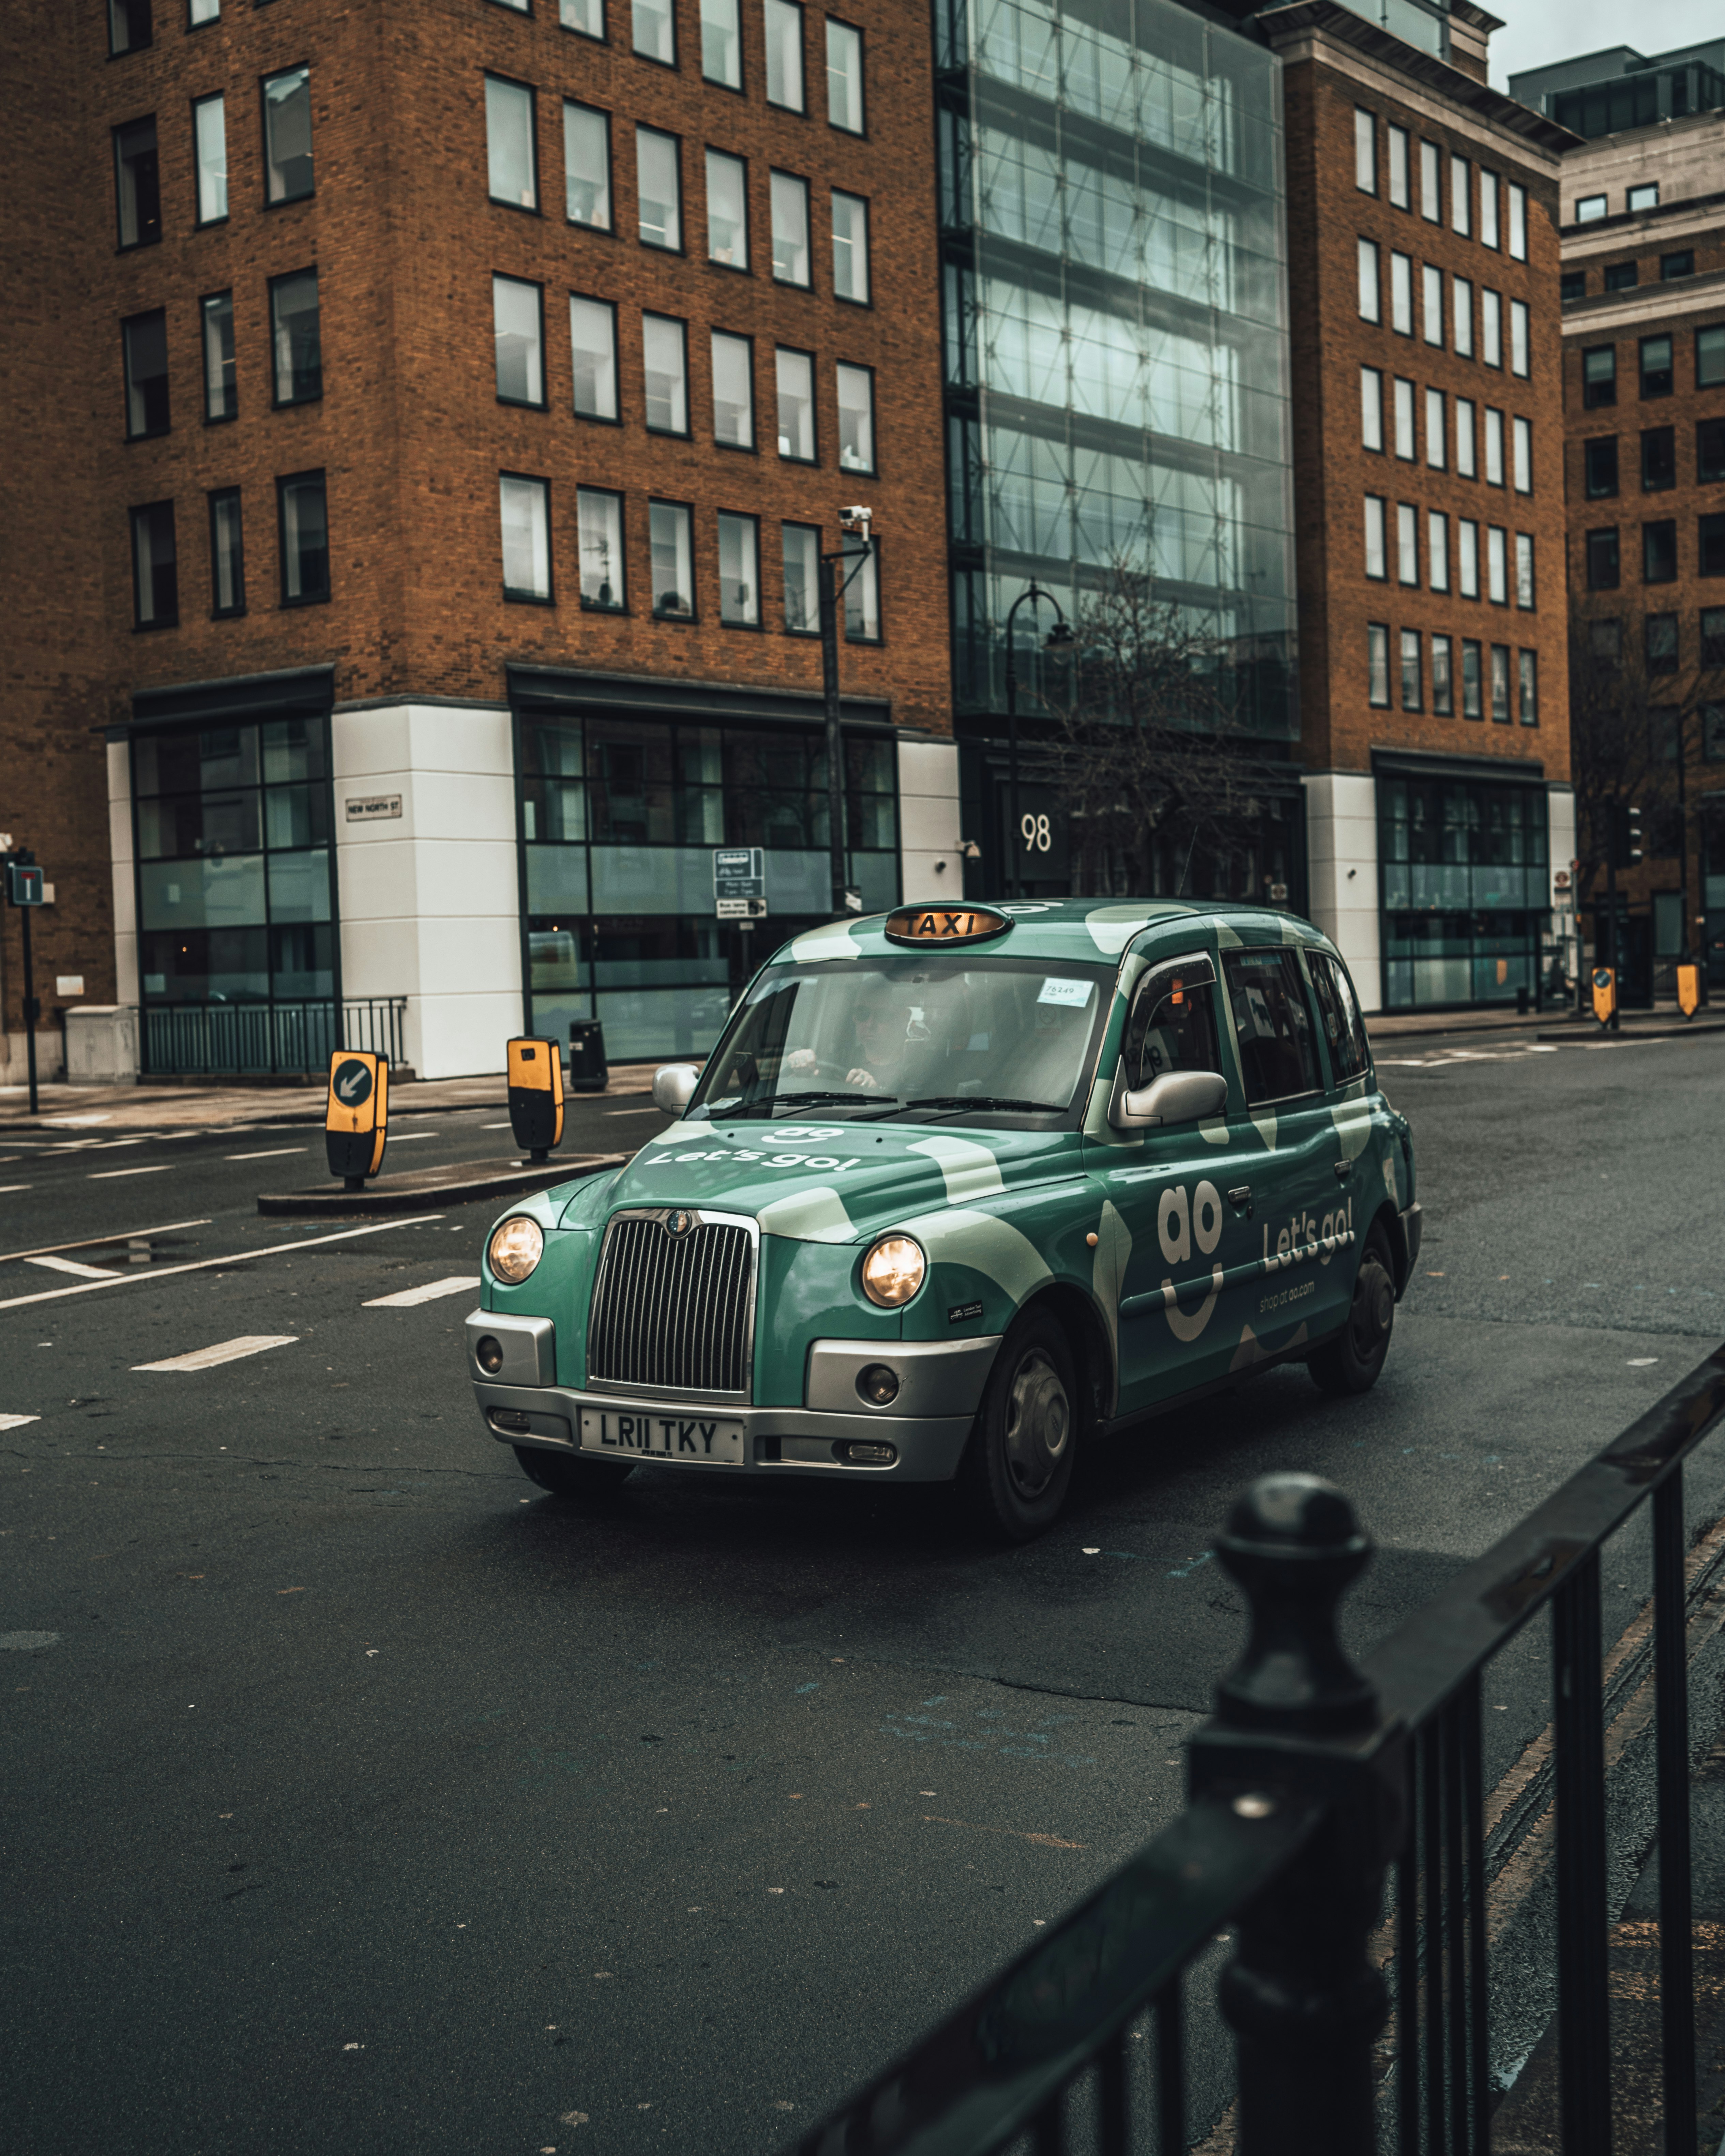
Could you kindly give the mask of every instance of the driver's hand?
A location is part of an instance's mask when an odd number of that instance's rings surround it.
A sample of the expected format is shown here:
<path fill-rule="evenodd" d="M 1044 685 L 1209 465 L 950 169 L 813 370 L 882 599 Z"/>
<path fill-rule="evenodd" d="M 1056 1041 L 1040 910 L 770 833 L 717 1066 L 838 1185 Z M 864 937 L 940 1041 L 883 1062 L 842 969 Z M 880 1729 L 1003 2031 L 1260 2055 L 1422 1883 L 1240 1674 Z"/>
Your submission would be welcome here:
<path fill-rule="evenodd" d="M 878 1080 L 865 1068 L 860 1066 L 852 1069 L 846 1073 L 846 1082 L 865 1091 L 880 1090 Z"/>
<path fill-rule="evenodd" d="M 793 1050 L 787 1058 L 787 1067 L 794 1070 L 806 1070 L 814 1068 L 818 1060 L 814 1051 L 806 1048 Z"/>

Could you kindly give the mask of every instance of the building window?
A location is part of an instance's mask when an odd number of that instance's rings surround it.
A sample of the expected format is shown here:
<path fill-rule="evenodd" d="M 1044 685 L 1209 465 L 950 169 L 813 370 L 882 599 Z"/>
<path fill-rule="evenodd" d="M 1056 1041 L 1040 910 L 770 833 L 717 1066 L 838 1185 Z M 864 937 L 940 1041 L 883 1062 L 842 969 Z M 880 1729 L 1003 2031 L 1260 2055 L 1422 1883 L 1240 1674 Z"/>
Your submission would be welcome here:
<path fill-rule="evenodd" d="M 1471 233 L 1471 172 L 1468 160 L 1452 155 L 1450 160 L 1451 205 L 1451 221 L 1454 232 L 1462 236 L 1469 236 Z"/>
<path fill-rule="evenodd" d="M 537 208 L 536 152 L 533 91 L 526 86 L 488 74 L 485 80 L 489 198 L 496 203 L 535 212 Z"/>
<path fill-rule="evenodd" d="M 1512 422 L 1513 485 L 1516 491 L 1525 494 L 1531 493 L 1532 487 L 1532 466 L 1530 421 L 1524 417 L 1517 416 Z"/>
<path fill-rule="evenodd" d="M 1392 205 L 1404 209 L 1409 208 L 1409 139 L 1407 131 L 1391 123 L 1386 129 L 1389 167 L 1388 196 Z"/>
<path fill-rule="evenodd" d="M 1533 650 L 1523 648 L 1518 652 L 1519 682 L 1519 719 L 1522 725 L 1532 726 L 1538 724 L 1537 654 Z"/>
<path fill-rule="evenodd" d="M 1363 448 L 1369 451 L 1382 452 L 1384 446 L 1382 386 L 1383 377 L 1380 370 L 1363 366 L 1360 369 L 1362 441 Z"/>
<path fill-rule="evenodd" d="M 1525 533 L 1517 533 L 1515 539 L 1516 603 L 1518 609 L 1533 610 L 1537 603 L 1533 536 Z"/>
<path fill-rule="evenodd" d="M 1447 459 L 1447 427 L 1444 392 L 1429 387 L 1425 393 L 1425 422 L 1426 462 L 1434 470 L 1445 470 Z"/>
<path fill-rule="evenodd" d="M 1608 213 L 1607 197 L 1603 192 L 1578 198 L 1574 204 L 1574 221 L 1579 224 L 1603 220 Z"/>
<path fill-rule="evenodd" d="M 1476 406 L 1472 399 L 1457 398 L 1454 400 L 1455 428 L 1455 468 L 1459 475 L 1470 479 L 1477 477 L 1476 422 Z"/>
<path fill-rule="evenodd" d="M 262 87 L 263 97 L 266 203 L 273 205 L 302 199 L 314 193 L 310 67 L 302 65 L 264 79 Z"/>
<path fill-rule="evenodd" d="M 1414 334 L 1412 262 L 1410 256 L 1393 250 L 1391 259 L 1391 326 L 1396 333 L 1410 336 Z"/>
<path fill-rule="evenodd" d="M 1644 492 L 1669 490 L 1676 485 L 1675 454 L 1675 429 L 1667 427 L 1642 431 L 1640 440 L 1641 486 Z"/>
<path fill-rule="evenodd" d="M 1679 660 L 1679 618 L 1673 613 L 1646 614 L 1644 620 L 1645 670 L 1650 675 L 1671 674 L 1677 670 Z"/>
<path fill-rule="evenodd" d="M 228 421 L 237 416 L 237 382 L 232 296 L 230 290 L 203 297 L 200 305 L 204 384 L 204 413 L 208 422 Z"/>
<path fill-rule="evenodd" d="M 806 352 L 778 346 L 775 353 L 778 453 L 782 459 L 813 463 L 816 458 L 816 444 L 813 387 L 813 357 Z"/>
<path fill-rule="evenodd" d="M 214 618 L 234 618 L 245 613 L 240 490 L 228 489 L 211 492 L 208 497 L 212 580 L 212 613 Z"/>
<path fill-rule="evenodd" d="M 692 511 L 685 504 L 651 501 L 649 512 L 652 612 L 659 619 L 691 619 L 696 616 L 692 557 Z"/>
<path fill-rule="evenodd" d="M 1457 519 L 1457 585 L 1459 594 L 1466 598 L 1476 599 L 1480 597 L 1479 572 L 1479 527 L 1476 520 Z"/>
<path fill-rule="evenodd" d="M 1358 243 L 1358 311 L 1361 319 L 1375 323 L 1381 321 L 1381 299 L 1379 277 L 1379 251 L 1376 243 L 1361 238 Z"/>
<path fill-rule="evenodd" d="M 816 527 L 788 523 L 783 526 L 783 563 L 786 631 L 794 634 L 818 634 L 819 630 L 819 533 Z"/>
<path fill-rule="evenodd" d="M 1560 304 L 1566 305 L 1585 297 L 1587 290 L 1587 275 L 1584 270 L 1562 271 L 1560 277 Z"/>
<path fill-rule="evenodd" d="M 1503 413 L 1497 408 L 1487 407 L 1484 412 L 1485 476 L 1487 484 L 1501 487 L 1505 484 Z"/>
<path fill-rule="evenodd" d="M 1397 377 L 1394 383 L 1394 417 L 1396 456 L 1405 460 L 1414 460 L 1417 454 L 1415 429 L 1414 385 L 1409 381 Z"/>
<path fill-rule="evenodd" d="M 1631 214 L 1652 209 L 1657 207 L 1659 203 L 1659 186 L 1656 182 L 1630 186 L 1627 192 L 1627 209 Z"/>
<path fill-rule="evenodd" d="M 707 233 L 707 259 L 737 270 L 747 270 L 749 265 L 747 228 L 747 167 L 741 158 L 709 148 L 706 153 Z"/>
<path fill-rule="evenodd" d="M 1510 703 L 1510 649 L 1506 645 L 1493 644 L 1491 648 L 1491 716 L 1493 723 L 1507 725 L 1512 721 Z"/>
<path fill-rule="evenodd" d="M 1529 312 L 1527 303 L 1516 300 L 1510 301 L 1511 350 L 1511 370 L 1517 377 L 1527 377 L 1530 370 Z"/>
<path fill-rule="evenodd" d="M 1589 590 L 1618 589 L 1620 580 L 1620 543 L 1616 527 L 1592 530 L 1585 536 L 1586 584 Z"/>
<path fill-rule="evenodd" d="M 163 501 L 134 509 L 130 511 L 133 563 L 135 626 L 140 629 L 175 626 L 178 618 L 177 560 L 173 503 Z"/>
<path fill-rule="evenodd" d="M 1507 535 L 1502 527 L 1487 526 L 1487 597 L 1490 603 L 1502 606 L 1508 604 L 1507 553 Z"/>
<path fill-rule="evenodd" d="M 865 131 L 865 120 L 862 33 L 860 30 L 828 17 L 826 23 L 826 50 L 829 121 L 834 127 L 860 136 Z"/>
<path fill-rule="evenodd" d="M 642 244 L 672 251 L 681 250 L 680 144 L 678 138 L 649 127 L 636 127 L 639 236 Z"/>
<path fill-rule="evenodd" d="M 1471 358 L 1474 355 L 1473 289 L 1471 280 L 1458 276 L 1452 278 L 1451 299 L 1452 329 L 1454 349 L 1458 356 Z"/>
<path fill-rule="evenodd" d="M 116 166 L 118 245 L 121 249 L 155 243 L 162 237 L 159 168 L 156 122 L 153 116 L 116 129 L 113 133 Z"/>
<path fill-rule="evenodd" d="M 613 228 L 609 116 L 601 110 L 566 100 L 563 109 L 566 183 L 566 214 L 569 222 L 608 233 Z"/>
<path fill-rule="evenodd" d="M 580 487 L 577 495 L 578 543 L 582 606 L 587 609 L 619 611 L 627 605 L 622 524 L 622 496 L 612 491 Z"/>
<path fill-rule="evenodd" d="M 767 74 L 767 99 L 769 104 L 800 113 L 805 107 L 803 74 L 803 10 L 794 0 L 764 0 Z"/>
<path fill-rule="evenodd" d="M 1462 644 L 1462 716 L 1464 719 L 1477 721 L 1482 719 L 1481 685 L 1481 646 L 1478 640 L 1464 639 Z"/>
<path fill-rule="evenodd" d="M 273 359 L 273 403 L 278 407 L 316 401 L 321 397 L 321 326 L 317 272 L 314 268 L 270 280 L 270 295 Z"/>
<path fill-rule="evenodd" d="M 577 34 L 603 42 L 606 36 L 603 0 L 560 0 L 559 19 L 562 27 Z"/>
<path fill-rule="evenodd" d="M 1705 578 L 1725 575 L 1725 514 L 1715 513 L 1701 516 L 1698 521 L 1698 573 Z"/>
<path fill-rule="evenodd" d="M 1603 288 L 1608 294 L 1635 288 L 1638 281 L 1638 264 L 1632 261 L 1608 265 L 1604 272 Z"/>
<path fill-rule="evenodd" d="M 1449 569 L 1448 518 L 1446 513 L 1430 510 L 1427 515 L 1427 558 L 1429 586 L 1433 591 L 1447 592 L 1450 585 Z"/>
<path fill-rule="evenodd" d="M 151 0 L 107 0 L 110 56 L 116 56 L 148 48 L 152 41 Z"/>
<path fill-rule="evenodd" d="M 1432 709 L 1435 716 L 1452 716 L 1454 712 L 1454 695 L 1452 670 L 1452 639 L 1448 634 L 1434 634 L 1431 639 L 1431 672 Z"/>
<path fill-rule="evenodd" d="M 1593 659 L 1604 668 L 1615 668 L 1621 660 L 1621 621 L 1615 619 L 1593 621 L 1589 625 L 1589 647 Z"/>
<path fill-rule="evenodd" d="M 1441 348 L 1444 342 L 1443 302 L 1443 273 L 1437 266 L 1428 264 L 1422 265 L 1423 332 L 1426 344 Z"/>
<path fill-rule="evenodd" d="M 1358 190 L 1374 197 L 1378 192 L 1375 116 L 1368 111 L 1356 107 L 1354 116 L 1356 186 Z"/>
<path fill-rule="evenodd" d="M 1660 275 L 1661 281 L 1676 281 L 1694 275 L 1694 249 L 1682 249 L 1664 254 L 1660 257 Z"/>
<path fill-rule="evenodd" d="M 635 54 L 668 66 L 676 65 L 675 18 L 672 0 L 631 0 L 632 28 L 632 48 Z"/>
<path fill-rule="evenodd" d="M 870 295 L 869 242 L 869 205 L 863 198 L 834 190 L 832 198 L 834 280 L 834 295 L 860 303 L 868 303 Z"/>
<path fill-rule="evenodd" d="M 1494 367 L 1501 367 L 1502 364 L 1502 308 L 1501 295 L 1488 288 L 1482 288 L 1481 296 L 1481 357 L 1484 364 Z"/>
<path fill-rule="evenodd" d="M 678 434 L 688 434 L 686 328 L 680 320 L 649 314 L 643 316 L 645 423 L 649 431 Z"/>
<path fill-rule="evenodd" d="M 1385 503 L 1382 498 L 1368 495 L 1364 497 L 1364 572 L 1368 578 L 1383 581 L 1387 576 Z"/>
<path fill-rule="evenodd" d="M 1482 244 L 1496 250 L 1499 246 L 1499 179 L 1496 173 L 1482 168 L 1479 175 L 1480 198 L 1480 238 Z"/>
<path fill-rule="evenodd" d="M 500 511 L 504 597 L 507 600 L 548 604 L 552 598 L 550 550 L 549 483 L 544 480 L 505 473 L 500 475 Z"/>
<path fill-rule="evenodd" d="M 839 463 L 841 470 L 873 475 L 875 470 L 873 372 L 867 367 L 840 362 L 835 367 L 838 424 Z"/>
<path fill-rule="evenodd" d="M 282 603 L 285 607 L 327 601 L 331 594 L 325 474 L 320 470 L 278 479 Z"/>
<path fill-rule="evenodd" d="M 704 80 L 719 85 L 741 90 L 742 82 L 738 0 L 701 0 L 701 65 Z"/>
<path fill-rule="evenodd" d="M 810 283 L 809 199 L 809 182 L 788 173 L 773 170 L 770 183 L 773 275 L 777 280 L 806 288 Z"/>
<path fill-rule="evenodd" d="M 1440 224 L 1442 220 L 1440 193 L 1440 152 L 1437 146 L 1428 141 L 1421 141 L 1420 148 L 1421 209 L 1423 217 L 1429 222 Z"/>
<path fill-rule="evenodd" d="M 171 429 L 165 311 L 157 310 L 130 318 L 122 324 L 122 344 L 126 402 L 126 434 L 129 440 L 166 434 Z"/>
<path fill-rule="evenodd" d="M 1696 385 L 1697 388 L 1725 384 L 1725 323 L 1698 329 L 1696 334 Z"/>
<path fill-rule="evenodd" d="M 865 557 L 860 563 L 852 559 L 843 565 L 847 578 L 844 594 L 844 625 L 846 639 L 854 642 L 877 642 L 880 640 L 879 587 L 879 542 L 869 543 Z"/>
<path fill-rule="evenodd" d="M 1414 505 L 1399 504 L 1397 508 L 1397 534 L 1399 582 L 1404 586 L 1417 587 L 1419 581 L 1417 533 L 1418 513 Z"/>
<path fill-rule="evenodd" d="M 1725 483 L 1725 418 L 1697 422 L 1696 438 L 1697 483 L 1702 485 Z"/>
<path fill-rule="evenodd" d="M 1404 629 L 1400 633 L 1400 694 L 1402 708 L 1408 711 L 1420 711 L 1423 708 L 1423 696 L 1421 637 L 1418 631 Z"/>
<path fill-rule="evenodd" d="M 1671 395 L 1673 385 L 1672 337 L 1667 333 L 1641 339 L 1639 345 L 1640 394 L 1644 399 Z"/>
<path fill-rule="evenodd" d="M 619 417 L 616 340 L 616 308 L 610 302 L 570 295 L 570 326 L 573 384 L 572 398 L 574 413 L 585 418 L 616 423 Z"/>
<path fill-rule="evenodd" d="M 1373 707 L 1389 708 L 1390 702 L 1389 654 L 1389 629 L 1387 624 L 1368 624 L 1368 702 Z"/>
<path fill-rule="evenodd" d="M 1674 581 L 1677 573 L 1676 528 L 1675 520 L 1664 520 L 1643 523 L 1643 582 L 1649 584 Z"/>
<path fill-rule="evenodd" d="M 1701 664 L 1708 668 L 1725 666 L 1725 608 L 1702 608 L 1700 616 Z"/>
<path fill-rule="evenodd" d="M 1525 187 L 1511 181 L 1507 185 L 1509 254 L 1512 259 L 1521 261 L 1527 260 L 1527 197 Z"/>
<path fill-rule="evenodd" d="M 1584 351 L 1582 357 L 1584 408 L 1591 409 L 1613 406 L 1616 403 L 1615 366 L 1616 353 L 1615 345 Z"/>
<path fill-rule="evenodd" d="M 543 408 L 545 403 L 543 355 L 542 289 L 538 284 L 493 275 L 495 364 L 498 400 Z"/>
<path fill-rule="evenodd" d="M 759 627 L 758 521 L 751 516 L 721 511 L 717 514 L 717 547 L 721 621 L 724 625 Z"/>
<path fill-rule="evenodd" d="M 193 104 L 194 151 L 198 224 L 203 225 L 224 220 L 228 213 L 224 97 L 219 95 L 202 98 Z"/>
<path fill-rule="evenodd" d="M 746 336 L 714 331 L 711 335 L 711 362 L 714 405 L 713 421 L 715 441 L 723 445 L 747 449 L 755 447 L 752 396 L 752 344 Z"/>

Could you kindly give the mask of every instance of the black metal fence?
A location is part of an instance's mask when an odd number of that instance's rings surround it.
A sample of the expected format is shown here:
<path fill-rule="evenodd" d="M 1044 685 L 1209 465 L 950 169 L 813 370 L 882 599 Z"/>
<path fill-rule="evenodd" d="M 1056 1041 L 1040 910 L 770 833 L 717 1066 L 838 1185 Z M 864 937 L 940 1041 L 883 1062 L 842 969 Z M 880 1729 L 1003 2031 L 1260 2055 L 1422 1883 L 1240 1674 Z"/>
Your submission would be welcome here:
<path fill-rule="evenodd" d="M 1725 1558 L 1725 1537 L 1685 1553 L 1682 1463 L 1725 1419 L 1723 1347 L 1354 1666 L 1338 1643 L 1337 1607 L 1370 1555 L 1346 1497 L 1310 1476 L 1266 1476 L 1235 1505 L 1216 1550 L 1250 1606 L 1250 1640 L 1189 1753 L 1189 1807 L 1063 1922 L 797 2145 L 801 2156 L 986 2156 L 1024 2139 L 1041 2156 L 1084 2146 L 1106 2156 L 1189 2147 L 1181 1973 L 1224 1926 L 1237 1928 L 1219 2001 L 1235 2041 L 1233 2142 L 1239 2156 L 1487 2156 L 1495 2093 L 1490 2064 L 1492 2017 L 1481 1676 L 1543 1607 L 1552 1609 L 1551 1725 L 1517 1766 L 1522 1795 L 1555 1813 L 1554 1961 L 1558 2140 L 1565 2156 L 1609 2156 L 1612 2135 L 1605 1705 L 1651 1680 L 1658 1851 L 1658 1938 L 1664 2148 L 1692 2156 L 1697 2135 L 1689 1827 L 1688 1615 Z M 1645 1505 L 1651 1507 L 1652 1607 L 1604 1665 L 1599 1567 L 1601 1548 Z M 1136 2020 L 1153 2011 L 1154 2051 L 1132 2053 Z M 1394 1923 L 1378 1930 L 1386 1877 L 1394 1875 Z"/>
<path fill-rule="evenodd" d="M 142 1066 L 147 1075 L 244 1075 L 321 1074 L 336 1049 L 360 1049 L 388 1055 L 393 1066 L 401 1061 L 406 998 L 321 998 L 252 1003 L 144 1005 L 142 1011 Z"/>

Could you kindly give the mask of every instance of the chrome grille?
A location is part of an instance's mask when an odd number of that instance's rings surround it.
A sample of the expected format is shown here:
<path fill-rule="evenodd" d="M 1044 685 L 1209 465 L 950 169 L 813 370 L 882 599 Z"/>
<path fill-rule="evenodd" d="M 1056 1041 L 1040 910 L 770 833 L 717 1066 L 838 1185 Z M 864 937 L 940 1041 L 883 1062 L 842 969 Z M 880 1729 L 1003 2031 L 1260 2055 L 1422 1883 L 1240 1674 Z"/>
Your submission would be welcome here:
<path fill-rule="evenodd" d="M 747 1395 L 749 1380 L 754 1250 L 751 1230 L 742 1224 L 701 1219 L 683 1235 L 674 1235 L 665 1224 L 670 1213 L 619 1214 L 609 1225 L 596 1280 L 588 1326 L 588 1382 L 661 1393 Z"/>

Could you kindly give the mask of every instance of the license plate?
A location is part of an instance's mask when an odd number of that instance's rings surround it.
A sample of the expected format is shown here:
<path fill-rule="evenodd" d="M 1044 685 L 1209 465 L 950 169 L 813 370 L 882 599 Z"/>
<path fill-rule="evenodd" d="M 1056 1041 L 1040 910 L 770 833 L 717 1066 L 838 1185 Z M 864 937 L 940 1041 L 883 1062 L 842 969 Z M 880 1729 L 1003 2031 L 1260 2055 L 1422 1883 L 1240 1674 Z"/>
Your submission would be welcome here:
<path fill-rule="evenodd" d="M 584 1450 L 665 1460 L 740 1464 L 744 1459 L 745 1426 L 742 1420 L 655 1411 L 583 1410 L 580 1414 L 580 1446 Z"/>

